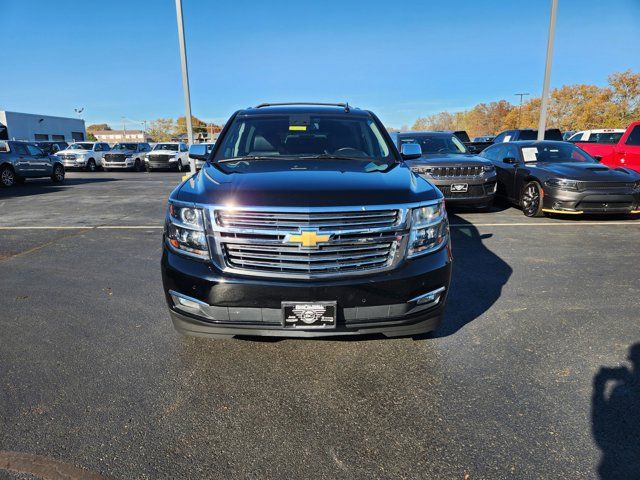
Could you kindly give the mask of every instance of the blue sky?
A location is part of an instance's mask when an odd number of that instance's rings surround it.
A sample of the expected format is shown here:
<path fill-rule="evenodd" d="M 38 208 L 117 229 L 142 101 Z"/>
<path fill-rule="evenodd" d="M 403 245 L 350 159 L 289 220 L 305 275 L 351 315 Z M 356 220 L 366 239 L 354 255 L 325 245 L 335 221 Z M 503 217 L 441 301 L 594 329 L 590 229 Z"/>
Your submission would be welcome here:
<path fill-rule="evenodd" d="M 195 116 L 211 121 L 223 122 L 236 109 L 267 101 L 348 101 L 353 105 L 374 110 L 388 126 L 410 125 L 417 117 L 445 110 L 461 110 L 479 103 L 505 98 L 516 103 L 516 91 L 539 95 L 542 82 L 550 0 L 481 0 L 384 2 L 375 0 L 257 1 L 183 0 L 191 85 L 192 109 Z M 174 117 L 184 114 L 174 0 L 134 1 L 0 0 L 1 41 L 0 109 L 73 117 L 75 107 L 84 107 L 87 123 L 109 123 L 116 129 L 122 116 L 135 120 Z M 605 84 L 609 73 L 629 69 L 640 71 L 640 0 L 559 0 L 558 20 L 552 86 L 574 83 Z"/>

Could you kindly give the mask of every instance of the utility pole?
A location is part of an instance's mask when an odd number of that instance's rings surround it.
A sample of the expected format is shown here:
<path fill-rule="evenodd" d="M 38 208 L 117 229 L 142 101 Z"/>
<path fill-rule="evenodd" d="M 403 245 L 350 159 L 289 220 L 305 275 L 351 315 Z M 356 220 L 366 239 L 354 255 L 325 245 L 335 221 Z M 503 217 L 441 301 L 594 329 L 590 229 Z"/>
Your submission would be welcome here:
<path fill-rule="evenodd" d="M 193 134 L 191 108 L 188 72 L 186 50 L 186 44 L 184 32 L 184 26 L 182 6 L 182 0 L 176 0 L 176 6 L 178 33 L 181 59 L 182 78 L 183 86 L 186 117 L 185 117 L 187 129 L 188 141 L 189 145 L 193 143 Z M 196 172 L 195 160 L 189 158 L 190 164 L 190 171 L 192 175 Z"/>
<path fill-rule="evenodd" d="M 520 128 L 521 126 L 521 111 L 522 107 L 523 99 L 524 96 L 528 96 L 531 94 L 527 93 L 516 93 L 515 96 L 519 96 L 520 97 L 519 108 L 518 120 L 518 124 L 517 128 Z"/>
<path fill-rule="evenodd" d="M 546 126 L 547 114 L 549 99 L 549 89 L 552 64 L 556 18 L 558 0 L 552 0 L 548 37 L 544 79 L 539 122 L 537 140 L 539 141 L 544 140 Z"/>
<path fill-rule="evenodd" d="M 122 117 L 123 127 L 123 131 L 122 140 L 123 142 L 126 141 L 126 119 L 123 115 Z"/>

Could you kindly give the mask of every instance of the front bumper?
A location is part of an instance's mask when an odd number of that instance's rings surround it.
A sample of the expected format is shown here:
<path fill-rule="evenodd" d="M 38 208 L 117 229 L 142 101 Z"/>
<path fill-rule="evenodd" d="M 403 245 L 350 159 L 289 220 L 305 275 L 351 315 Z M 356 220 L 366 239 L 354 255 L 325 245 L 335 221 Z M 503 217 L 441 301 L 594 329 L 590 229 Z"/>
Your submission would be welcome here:
<path fill-rule="evenodd" d="M 71 159 L 61 158 L 59 157 L 60 161 L 66 169 L 77 168 L 85 168 L 86 166 L 86 159 Z"/>
<path fill-rule="evenodd" d="M 165 294 L 175 329 L 183 334 L 200 336 L 231 335 L 255 335 L 293 337 L 319 337 L 381 333 L 387 336 L 415 335 L 433 330 L 440 324 L 449 288 L 451 273 L 451 258 L 449 244 L 432 254 L 406 261 L 396 269 L 372 275 L 316 281 L 272 279 L 223 274 L 211 264 L 185 257 L 164 247 L 162 262 L 162 275 Z M 335 329 L 311 330 L 284 328 L 281 311 L 283 301 L 306 302 L 337 301 L 337 324 Z M 201 304 L 202 310 L 186 308 L 176 301 L 176 293 Z M 419 304 L 416 298 L 438 290 L 437 300 Z"/>
<path fill-rule="evenodd" d="M 447 204 L 460 204 L 471 205 L 491 203 L 495 195 L 497 183 L 497 178 L 495 173 L 470 178 L 468 177 L 433 178 L 425 175 L 422 176 L 436 186 L 443 194 Z M 462 184 L 467 184 L 467 192 L 458 192 L 452 191 L 452 185 L 459 185 Z"/>
<path fill-rule="evenodd" d="M 561 190 L 546 186 L 544 187 L 543 207 L 543 211 L 548 213 L 571 214 L 617 214 L 640 213 L 640 192 L 618 193 L 605 193 L 601 191 L 582 191 L 578 192 Z"/>
<path fill-rule="evenodd" d="M 128 160 L 124 162 L 111 162 L 103 161 L 101 165 L 105 168 L 114 169 L 130 169 L 134 167 L 135 163 L 133 160 L 130 161 Z"/>

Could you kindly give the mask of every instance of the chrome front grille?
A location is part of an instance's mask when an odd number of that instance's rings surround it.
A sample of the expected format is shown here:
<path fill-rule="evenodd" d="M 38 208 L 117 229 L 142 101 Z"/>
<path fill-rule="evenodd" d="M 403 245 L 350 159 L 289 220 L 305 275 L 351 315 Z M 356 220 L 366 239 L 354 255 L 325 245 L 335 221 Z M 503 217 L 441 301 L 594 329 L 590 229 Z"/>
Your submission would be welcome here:
<path fill-rule="evenodd" d="M 480 177 L 483 173 L 483 166 L 436 166 L 432 167 L 428 166 L 415 166 L 412 170 L 420 174 L 427 174 L 434 178 L 447 178 L 470 177 Z"/>
<path fill-rule="evenodd" d="M 390 209 L 335 211 L 305 211 L 237 210 L 217 209 L 212 211 L 213 244 L 222 267 L 232 272 L 261 276 L 311 279 L 349 274 L 361 274 L 372 273 L 392 268 L 402 256 L 398 254 L 406 248 L 407 228 L 407 209 Z M 306 232 L 312 232 L 313 238 L 321 238 L 316 244 L 306 246 L 298 238 Z"/>
<path fill-rule="evenodd" d="M 235 228 L 263 229 L 277 231 L 289 231 L 297 229 L 337 230 L 377 228 L 395 226 L 398 221 L 398 210 L 362 211 L 340 212 L 321 212 L 307 213 L 285 212 L 249 211 L 234 211 L 216 210 L 216 220 L 221 226 Z"/>

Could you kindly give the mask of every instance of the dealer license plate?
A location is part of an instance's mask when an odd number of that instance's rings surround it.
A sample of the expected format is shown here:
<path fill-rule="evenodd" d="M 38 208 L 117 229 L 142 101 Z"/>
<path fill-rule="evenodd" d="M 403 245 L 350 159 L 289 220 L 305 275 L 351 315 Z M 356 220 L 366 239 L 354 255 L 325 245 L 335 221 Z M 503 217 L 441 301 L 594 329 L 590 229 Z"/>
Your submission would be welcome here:
<path fill-rule="evenodd" d="M 331 329 L 336 327 L 336 316 L 337 308 L 335 300 L 334 302 L 314 302 L 310 303 L 298 302 L 282 302 L 283 324 L 283 328 L 312 329 Z"/>
<path fill-rule="evenodd" d="M 452 193 L 464 193 L 468 191 L 468 184 L 466 183 L 461 183 L 457 184 L 451 184 L 450 189 Z"/>

